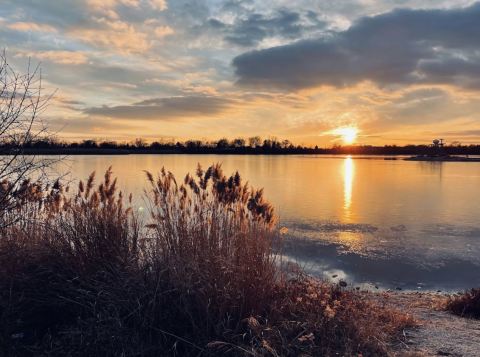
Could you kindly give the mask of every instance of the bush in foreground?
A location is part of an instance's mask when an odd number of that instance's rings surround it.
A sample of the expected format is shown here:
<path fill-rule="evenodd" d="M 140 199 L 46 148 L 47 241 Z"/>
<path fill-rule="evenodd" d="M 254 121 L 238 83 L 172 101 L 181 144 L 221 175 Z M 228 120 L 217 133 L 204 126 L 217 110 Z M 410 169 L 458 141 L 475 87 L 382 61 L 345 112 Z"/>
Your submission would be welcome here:
<path fill-rule="evenodd" d="M 480 319 L 480 288 L 474 288 L 463 293 L 455 296 L 451 297 L 447 303 L 447 309 L 457 315 L 466 317 L 470 317 Z"/>
<path fill-rule="evenodd" d="M 151 187 L 148 191 L 149 217 L 139 217 L 130 206 L 132 198 L 126 200 L 117 189 L 110 169 L 105 175 L 103 182 L 95 189 L 93 173 L 85 184 L 81 182 L 76 195 L 67 194 L 59 184 L 47 188 L 26 181 L 9 200 L 16 203 L 18 220 L 0 230 L 0 346 L 4 355 L 137 356 L 180 355 L 253 355 L 257 356 L 362 354 L 367 355 L 386 355 L 404 327 L 414 324 L 409 316 L 372 302 L 356 292 L 343 290 L 337 286 L 315 280 L 282 264 L 273 208 L 264 198 L 262 190 L 255 190 L 244 184 L 238 173 L 227 178 L 217 164 L 205 170 L 198 168 L 195 178 L 188 175 L 180 185 L 171 174 L 163 169 L 157 178 L 146 174 Z"/>

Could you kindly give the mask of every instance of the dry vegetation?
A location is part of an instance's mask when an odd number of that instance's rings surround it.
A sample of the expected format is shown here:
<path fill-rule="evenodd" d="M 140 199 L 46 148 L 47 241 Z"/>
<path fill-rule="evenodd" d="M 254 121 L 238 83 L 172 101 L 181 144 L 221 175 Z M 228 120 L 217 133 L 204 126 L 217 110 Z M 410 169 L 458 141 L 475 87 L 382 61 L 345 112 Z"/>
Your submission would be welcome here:
<path fill-rule="evenodd" d="M 480 319 L 480 288 L 474 288 L 464 292 L 463 294 L 453 295 L 455 296 L 450 297 L 446 305 L 447 310 L 448 310 L 459 316 Z"/>
<path fill-rule="evenodd" d="M 204 171 L 199 167 L 195 177 L 187 176 L 183 183 L 177 183 L 171 173 L 162 170 L 156 179 L 147 172 L 150 188 L 145 191 L 149 204 L 148 216 L 142 218 L 130 207 L 132 202 L 118 191 L 110 169 L 106 172 L 103 182 L 95 187 L 93 173 L 86 183 L 80 183 L 77 193 L 70 193 L 57 182 L 51 188 L 27 181 L 11 190 L 5 180 L 1 186 L 2 201 L 9 203 L 1 214 L 19 218 L 0 230 L 0 347 L 3 355 L 85 356 L 230 355 L 279 356 L 358 355 L 388 355 L 392 344 L 399 341 L 403 329 L 414 324 L 411 317 L 365 298 L 362 294 L 310 278 L 301 272 L 283 264 L 278 250 L 281 244 L 272 206 L 264 199 L 262 190 L 253 190 L 236 174 L 227 178 L 216 164 Z"/>

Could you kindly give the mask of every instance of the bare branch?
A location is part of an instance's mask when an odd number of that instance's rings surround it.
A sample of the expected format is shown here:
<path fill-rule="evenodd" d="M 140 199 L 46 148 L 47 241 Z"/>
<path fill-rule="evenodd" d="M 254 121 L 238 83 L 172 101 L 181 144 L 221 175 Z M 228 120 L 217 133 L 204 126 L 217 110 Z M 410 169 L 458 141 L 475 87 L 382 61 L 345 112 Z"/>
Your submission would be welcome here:
<path fill-rule="evenodd" d="M 8 63 L 5 51 L 0 54 L 0 144 L 1 148 L 0 155 L 0 226 L 8 225 L 12 215 L 8 213 L 20 204 L 15 198 L 27 179 L 35 178 L 37 180 L 44 179 L 46 170 L 54 162 L 59 159 L 49 159 L 25 154 L 25 148 L 33 145 L 36 141 L 43 140 L 48 137 L 48 131 L 44 123 L 40 120 L 39 115 L 44 111 L 53 95 L 44 95 L 43 91 L 41 70 L 38 64 L 33 68 L 29 59 L 26 73 L 22 74 L 13 69 Z"/>

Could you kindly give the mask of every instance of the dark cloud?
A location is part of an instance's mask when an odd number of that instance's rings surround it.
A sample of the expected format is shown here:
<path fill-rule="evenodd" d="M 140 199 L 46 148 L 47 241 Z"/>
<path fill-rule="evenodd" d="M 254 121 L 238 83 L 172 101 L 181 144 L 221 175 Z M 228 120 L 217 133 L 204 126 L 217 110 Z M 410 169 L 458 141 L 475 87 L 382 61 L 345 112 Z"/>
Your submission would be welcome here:
<path fill-rule="evenodd" d="M 265 39 L 269 38 L 296 39 L 301 37 L 306 33 L 313 30 L 319 30 L 325 27 L 326 23 L 319 19 L 316 13 L 309 11 L 303 14 L 285 9 L 280 9 L 269 15 L 253 12 L 251 12 L 244 16 L 238 17 L 233 24 L 226 24 L 216 19 L 209 19 L 209 25 L 213 28 L 219 30 L 223 30 L 225 33 L 224 39 L 228 42 L 240 46 L 250 47 L 256 45 Z"/>
<path fill-rule="evenodd" d="M 347 30 L 314 40 L 303 40 L 288 45 L 248 52 L 235 58 L 233 64 L 241 84 L 268 86 L 290 89 L 295 89 L 326 85 L 341 87 L 368 80 L 384 85 L 403 83 L 449 83 L 468 86 L 472 76 L 478 75 L 479 69 L 478 65 L 480 46 L 480 2 L 469 7 L 445 10 L 411 10 L 403 9 L 376 16 L 362 18 Z"/>
<path fill-rule="evenodd" d="M 247 8 L 253 6 L 255 1 L 251 0 L 225 0 L 225 1 L 222 6 L 222 10 L 225 11 L 229 11 L 235 13 L 236 13 L 240 10 L 247 10 Z"/>
<path fill-rule="evenodd" d="M 180 118 L 199 116 L 205 116 L 217 114 L 226 110 L 233 104 L 232 100 L 217 97 L 203 96 L 183 96 L 179 97 L 157 98 L 146 100 L 129 105 L 96 107 L 87 109 L 83 112 L 89 115 L 107 117 L 120 119 L 169 120 Z"/>
<path fill-rule="evenodd" d="M 211 28 L 218 29 L 224 29 L 228 27 L 227 25 L 220 21 L 216 19 L 210 19 L 208 20 L 208 24 Z"/>
<path fill-rule="evenodd" d="M 243 46 L 253 46 L 267 37 L 273 37 L 277 35 L 289 38 L 296 38 L 301 35 L 302 31 L 301 19 L 299 13 L 282 10 L 272 17 L 267 17 L 261 14 L 255 13 L 248 16 L 248 18 L 241 20 L 235 24 L 231 34 L 225 37 L 226 40 L 232 43 Z"/>

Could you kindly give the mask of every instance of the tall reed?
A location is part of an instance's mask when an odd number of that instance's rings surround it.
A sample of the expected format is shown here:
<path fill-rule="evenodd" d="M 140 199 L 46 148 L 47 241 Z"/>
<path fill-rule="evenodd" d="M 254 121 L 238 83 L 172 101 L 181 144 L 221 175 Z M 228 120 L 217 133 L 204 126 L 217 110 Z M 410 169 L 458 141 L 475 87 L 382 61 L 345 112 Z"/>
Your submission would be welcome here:
<path fill-rule="evenodd" d="M 15 208 L 4 213 L 18 218 L 0 229 L 0 348 L 3 355 L 36 356 L 84 356 L 231 355 L 284 355 L 387 354 L 393 339 L 398 338 L 401 329 L 413 323 L 409 316 L 366 301 L 360 294 L 343 290 L 337 286 L 310 278 L 300 271 L 286 273 L 280 259 L 280 242 L 273 208 L 264 198 L 262 190 L 256 190 L 244 183 L 238 173 L 226 177 L 218 164 L 204 170 L 198 166 L 195 176 L 187 175 L 183 182 L 177 182 L 172 174 L 162 169 L 156 178 L 147 172 L 149 186 L 145 193 L 149 208 L 145 217 L 133 210 L 131 197 L 126 198 L 118 190 L 110 168 L 96 187 L 94 173 L 72 193 L 59 183 L 46 187 L 37 182 L 24 181 L 21 190 L 7 197 Z"/>
<path fill-rule="evenodd" d="M 242 317 L 263 312 L 280 277 L 276 264 L 278 257 L 275 250 L 278 237 L 274 228 L 275 218 L 272 206 L 264 200 L 262 190 L 253 190 L 243 183 L 238 172 L 227 178 L 219 165 L 213 165 L 204 172 L 199 165 L 195 177 L 187 175 L 182 184 L 177 183 L 172 174 L 162 170 L 157 179 L 147 172 L 151 188 L 148 192 L 150 198 L 151 223 L 146 226 L 150 229 L 148 237 L 147 260 L 154 270 L 167 275 L 172 288 L 178 291 L 180 298 L 177 302 L 186 316 L 195 316 L 196 321 L 192 321 L 200 331 L 209 334 L 237 328 Z"/>

